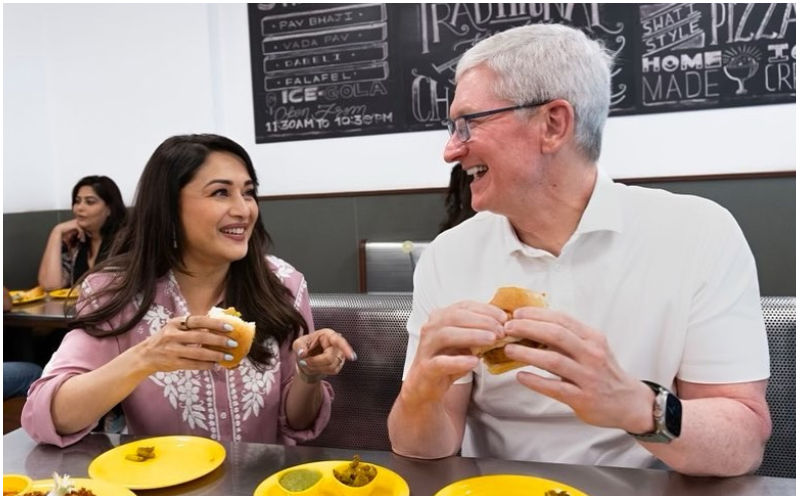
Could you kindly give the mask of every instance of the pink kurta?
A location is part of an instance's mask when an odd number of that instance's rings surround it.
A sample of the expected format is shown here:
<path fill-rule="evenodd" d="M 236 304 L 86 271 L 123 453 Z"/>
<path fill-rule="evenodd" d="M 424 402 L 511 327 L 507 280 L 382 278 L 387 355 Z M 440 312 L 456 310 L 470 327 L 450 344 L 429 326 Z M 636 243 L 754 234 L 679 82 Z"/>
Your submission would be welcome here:
<path fill-rule="evenodd" d="M 290 428 L 286 423 L 285 402 L 289 383 L 295 373 L 295 356 L 287 342 L 280 346 L 280 357 L 273 366 L 259 372 L 246 357 L 236 369 L 185 370 L 154 373 L 144 381 L 122 402 L 128 433 L 140 435 L 162 435 L 183 434 L 205 436 L 216 440 L 290 444 L 310 439 L 318 435 L 329 421 L 333 393 L 329 383 L 323 382 L 323 402 L 316 420 L 310 429 L 299 431 Z M 170 318 L 188 314 L 187 305 L 172 272 L 157 282 L 155 300 L 141 321 L 129 331 L 120 335 L 96 338 L 79 329 L 69 332 L 45 368 L 42 377 L 32 385 L 22 415 L 22 427 L 38 442 L 67 446 L 79 440 L 93 429 L 93 425 L 73 434 L 62 436 L 56 432 L 50 410 L 53 397 L 61 385 L 70 377 L 91 371 L 107 363 L 124 351 L 157 333 Z M 313 328 L 307 285 L 304 276 L 287 263 L 271 255 L 268 259 L 271 269 L 295 297 L 294 306 L 303 316 L 312 332 Z M 81 298 L 107 283 L 110 274 L 92 276 L 83 283 Z M 134 309 L 132 304 L 109 324 L 116 326 L 132 316 Z M 87 311 L 97 309 L 98 303 L 86 303 L 80 299 L 78 309 L 85 305 Z"/>

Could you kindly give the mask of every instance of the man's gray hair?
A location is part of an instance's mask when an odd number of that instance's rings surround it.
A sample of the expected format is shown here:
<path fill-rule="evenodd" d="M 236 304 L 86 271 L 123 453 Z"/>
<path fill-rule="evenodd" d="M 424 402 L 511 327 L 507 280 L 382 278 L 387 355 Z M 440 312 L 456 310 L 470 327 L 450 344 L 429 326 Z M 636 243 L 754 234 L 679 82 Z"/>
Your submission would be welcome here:
<path fill-rule="evenodd" d="M 484 63 L 498 75 L 497 83 L 492 90 L 498 98 L 509 100 L 515 104 L 523 104 L 560 98 L 569 102 L 574 107 L 576 142 L 590 160 L 597 161 L 600 155 L 603 128 L 609 109 L 613 58 L 600 42 L 591 40 L 581 30 L 558 24 L 532 24 L 507 30 L 485 39 L 468 50 L 461 58 L 456 69 L 456 83 L 466 71 Z"/>

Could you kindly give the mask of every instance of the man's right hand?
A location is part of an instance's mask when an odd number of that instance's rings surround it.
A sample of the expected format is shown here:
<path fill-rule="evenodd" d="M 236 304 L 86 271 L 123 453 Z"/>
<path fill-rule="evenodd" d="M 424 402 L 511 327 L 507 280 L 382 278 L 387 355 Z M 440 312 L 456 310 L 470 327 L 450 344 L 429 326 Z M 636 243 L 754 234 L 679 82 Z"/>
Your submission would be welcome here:
<path fill-rule="evenodd" d="M 478 365 L 479 359 L 471 353 L 471 348 L 489 346 L 504 335 L 503 325 L 506 320 L 506 313 L 493 305 L 472 301 L 462 301 L 441 309 L 434 310 L 420 330 L 420 341 L 416 355 L 403 385 L 403 396 L 406 402 L 414 404 L 441 400 L 454 381 L 463 376 Z"/>
<path fill-rule="evenodd" d="M 454 384 L 455 381 L 476 367 L 479 361 L 477 356 L 472 354 L 472 348 L 492 345 L 496 339 L 504 335 L 503 324 L 506 320 L 506 313 L 492 305 L 470 301 L 464 301 L 432 312 L 427 322 L 422 326 L 417 351 L 388 419 L 388 428 L 393 451 L 400 455 L 421 458 L 439 458 L 455 454 L 461 446 L 471 392 L 471 384 Z"/>

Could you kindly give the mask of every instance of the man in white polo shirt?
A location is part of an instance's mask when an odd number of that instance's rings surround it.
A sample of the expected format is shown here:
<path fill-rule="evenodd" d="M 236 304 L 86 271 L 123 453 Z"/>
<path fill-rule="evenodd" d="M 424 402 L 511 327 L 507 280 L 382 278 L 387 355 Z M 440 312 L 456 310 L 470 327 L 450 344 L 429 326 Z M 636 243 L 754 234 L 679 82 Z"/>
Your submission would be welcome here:
<path fill-rule="evenodd" d="M 772 425 L 765 397 L 769 360 L 754 260 L 738 225 L 724 208 L 700 198 L 617 184 L 596 167 L 610 96 L 610 55 L 580 31 L 560 25 L 531 25 L 502 32 L 477 44 L 462 57 L 456 72 L 457 89 L 450 111 L 450 138 L 443 153 L 447 162 L 460 162 L 471 176 L 472 207 L 481 213 L 436 238 L 417 264 L 404 382 L 388 421 L 394 451 L 408 457 L 435 458 L 456 454 L 524 460 L 643 467 L 651 466 L 658 460 L 685 474 L 729 476 L 747 473 L 758 467 Z M 490 345 L 506 334 L 548 344 L 547 350 L 509 344 L 505 354 L 527 366 L 498 375 L 490 374 L 470 348 Z M 547 294 L 550 308 L 522 308 L 507 322 L 505 312 L 488 304 L 497 287 L 511 284 Z"/>

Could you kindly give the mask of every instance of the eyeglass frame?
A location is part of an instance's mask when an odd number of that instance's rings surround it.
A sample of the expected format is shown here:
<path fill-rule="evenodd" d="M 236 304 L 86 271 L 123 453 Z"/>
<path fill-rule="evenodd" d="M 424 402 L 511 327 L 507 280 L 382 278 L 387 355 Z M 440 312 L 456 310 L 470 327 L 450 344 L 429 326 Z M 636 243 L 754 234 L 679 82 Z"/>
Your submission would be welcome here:
<path fill-rule="evenodd" d="M 511 106 L 473 113 L 465 114 L 453 119 L 446 119 L 445 123 L 451 138 L 457 134 L 460 141 L 465 142 L 469 141 L 471 137 L 469 126 L 469 120 L 471 120 L 504 112 L 515 111 L 521 109 L 536 107 L 549 103 L 553 99 L 549 99 L 539 102 L 535 102 L 519 105 Z M 467 138 L 463 138 L 461 133 L 458 128 L 457 123 L 462 120 L 464 124 L 463 129 Z"/>

